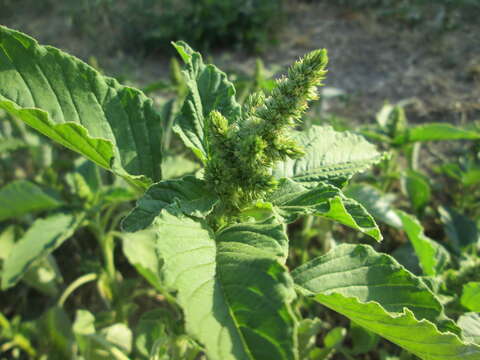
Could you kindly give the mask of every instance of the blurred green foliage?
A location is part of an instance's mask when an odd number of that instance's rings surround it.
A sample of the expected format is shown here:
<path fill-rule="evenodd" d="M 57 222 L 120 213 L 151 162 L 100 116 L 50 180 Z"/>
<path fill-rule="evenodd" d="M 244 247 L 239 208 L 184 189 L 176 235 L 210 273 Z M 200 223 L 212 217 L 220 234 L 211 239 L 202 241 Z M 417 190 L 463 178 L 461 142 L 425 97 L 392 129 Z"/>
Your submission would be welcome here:
<path fill-rule="evenodd" d="M 105 0 L 93 0 L 73 1 L 66 1 L 65 9 L 72 18 L 74 28 L 84 34 L 98 36 L 99 28 L 108 32 L 112 32 L 125 47 L 138 49 L 148 53 L 168 49 L 171 41 L 184 40 L 201 49 L 208 49 L 214 47 L 242 48 L 257 52 L 274 39 L 275 29 L 282 21 L 282 0 L 123 0 L 119 1 Z"/>

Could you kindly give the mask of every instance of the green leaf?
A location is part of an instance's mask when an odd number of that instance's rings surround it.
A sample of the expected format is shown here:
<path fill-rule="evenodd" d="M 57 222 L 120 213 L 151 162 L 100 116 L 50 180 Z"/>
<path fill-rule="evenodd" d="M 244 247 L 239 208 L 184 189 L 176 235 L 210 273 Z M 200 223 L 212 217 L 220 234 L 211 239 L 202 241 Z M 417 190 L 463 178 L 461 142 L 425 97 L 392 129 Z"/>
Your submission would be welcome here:
<path fill-rule="evenodd" d="M 471 312 L 473 313 L 466 313 L 460 316 L 458 320 L 458 325 L 461 327 L 463 336 L 466 340 L 480 345 L 480 314 Z"/>
<path fill-rule="evenodd" d="M 102 187 L 102 181 L 100 173 L 100 169 L 92 162 L 85 159 L 79 158 L 81 159 L 76 160 L 75 164 L 76 166 L 76 170 L 84 179 L 92 194 L 98 193 Z"/>
<path fill-rule="evenodd" d="M 320 182 L 315 188 L 307 188 L 301 184 L 288 179 L 282 179 L 278 188 L 271 196 L 269 200 L 278 207 L 279 214 L 288 222 L 292 222 L 300 215 L 315 215 L 324 217 L 338 222 L 368 235 L 378 241 L 382 241 L 382 236 L 378 227 L 374 220 L 364 207 L 352 199 L 347 198 L 337 187 L 329 184 Z"/>
<path fill-rule="evenodd" d="M 180 178 L 185 175 L 192 174 L 200 168 L 199 164 L 180 155 L 166 157 L 162 164 L 162 173 L 164 179 L 173 179 Z"/>
<path fill-rule="evenodd" d="M 28 147 L 28 144 L 24 141 L 20 139 L 12 138 L 2 138 L 0 135 L 0 154 L 3 153 L 16 150 L 20 148 Z"/>
<path fill-rule="evenodd" d="M 167 283 L 177 291 L 177 297 L 185 313 L 187 331 L 205 346 L 208 357 L 213 360 L 297 359 L 295 322 L 290 305 L 295 296 L 293 285 L 286 268 L 278 261 L 278 247 L 286 241 L 284 226 L 280 224 L 239 224 L 214 234 L 202 220 L 194 220 L 182 215 L 178 209 L 170 208 L 170 212 L 165 209 L 155 221 L 158 234 L 158 250 L 164 261 L 164 271 Z"/>
<path fill-rule="evenodd" d="M 124 351 L 131 347 L 132 336 L 130 330 L 123 324 L 116 324 L 104 329 L 97 333 L 95 327 L 95 318 L 92 313 L 86 310 L 77 310 L 75 317 L 75 321 L 73 324 L 73 332 L 77 341 L 77 345 L 84 358 L 90 360 L 130 360 Z"/>
<path fill-rule="evenodd" d="M 161 263 L 156 253 L 156 235 L 154 231 L 150 230 L 145 230 L 134 233 L 121 233 L 122 238 L 123 252 L 127 259 L 148 282 L 158 290 L 162 291 L 163 289 L 161 284 L 160 273 Z"/>
<path fill-rule="evenodd" d="M 324 338 L 324 344 L 326 348 L 334 348 L 341 344 L 343 341 L 346 335 L 346 329 L 342 327 L 336 327 L 334 328 L 328 332 Z"/>
<path fill-rule="evenodd" d="M 48 296 L 56 296 L 58 293 L 58 284 L 59 280 L 62 280 L 58 267 L 53 257 L 49 255 L 32 265 L 24 274 L 22 280 L 29 286 L 34 288 Z M 0 264 L 3 264 L 9 257 L 12 250 L 15 246 L 15 241 L 20 235 L 18 230 L 15 226 L 11 225 L 4 230 L 0 235 Z M 2 273 L 0 270 L 0 277 Z"/>
<path fill-rule="evenodd" d="M 450 332 L 442 332 L 431 322 L 425 319 L 419 320 L 409 308 L 405 307 L 402 312 L 393 313 L 386 310 L 378 302 L 371 302 L 365 303 L 354 297 L 349 297 L 336 293 L 328 295 L 320 294 L 316 296 L 316 300 L 331 309 L 338 312 L 356 322 L 360 325 L 394 343 L 425 360 L 478 360 L 480 356 L 480 346 L 462 341 L 458 336 Z"/>
<path fill-rule="evenodd" d="M 322 329 L 322 323 L 320 319 L 316 318 L 312 319 L 303 319 L 299 321 L 298 328 L 298 339 L 299 359 L 309 359 L 308 354 L 315 348 L 316 342 L 316 338 Z"/>
<path fill-rule="evenodd" d="M 144 187 L 161 178 L 160 164 L 161 160 L 161 129 L 160 118 L 153 108 L 152 102 L 138 90 L 120 85 L 116 80 L 102 76 L 99 72 L 78 59 L 52 47 L 39 45 L 35 40 L 24 34 L 4 27 L 0 27 L 0 107 L 62 145 L 83 155 L 97 164 L 123 177 L 131 183 Z"/>
<path fill-rule="evenodd" d="M 2 230 L 0 234 L 0 264 L 2 264 L 8 257 L 11 251 L 15 245 L 15 241 L 17 237 L 17 230 L 15 226 L 11 225 Z"/>
<path fill-rule="evenodd" d="M 480 358 L 480 346 L 466 343 L 459 338 L 459 330 L 451 320 L 445 319 L 441 304 L 422 281 L 407 271 L 388 255 L 379 254 L 369 247 L 361 245 L 340 245 L 327 254 L 312 261 L 295 270 L 292 274 L 300 292 L 307 296 L 312 296 L 317 301 L 349 318 L 361 326 L 393 342 L 423 359 L 427 360 L 468 359 L 475 360 Z"/>
<path fill-rule="evenodd" d="M 52 297 L 56 297 L 59 292 L 58 283 L 63 282 L 57 263 L 52 255 L 49 255 L 37 261 L 23 274 L 22 281 L 46 295 Z"/>
<path fill-rule="evenodd" d="M 100 333 L 108 342 L 115 345 L 119 348 L 124 352 L 128 354 L 132 351 L 132 338 L 133 338 L 131 330 L 124 324 L 118 323 L 110 326 L 101 330 Z"/>
<path fill-rule="evenodd" d="M 352 340 L 352 349 L 351 351 L 353 355 L 358 355 L 366 353 L 372 350 L 377 346 L 379 339 L 378 335 L 370 331 L 359 325 L 352 320 L 350 323 L 350 333 Z"/>
<path fill-rule="evenodd" d="M 344 194 L 348 197 L 354 199 L 364 206 L 367 211 L 377 220 L 396 228 L 402 228 L 402 223 L 392 204 L 395 198 L 393 194 L 384 194 L 378 189 L 368 184 L 361 184 L 354 184 L 350 185 L 344 190 Z"/>
<path fill-rule="evenodd" d="M 463 287 L 461 299 L 461 304 L 466 308 L 471 311 L 480 312 L 480 282 L 470 282 L 462 286 Z"/>
<path fill-rule="evenodd" d="M 407 121 L 403 107 L 397 105 L 393 105 L 386 103 L 388 104 L 384 104 L 380 111 L 377 113 L 376 118 L 377 122 L 387 135 L 391 138 L 395 137 L 399 132 L 404 131 L 407 127 Z"/>
<path fill-rule="evenodd" d="M 443 224 L 447 236 L 453 244 L 455 248 L 464 250 L 472 245 L 480 244 L 480 235 L 477 226 L 475 222 L 452 208 L 446 207 L 439 207 L 440 218 Z"/>
<path fill-rule="evenodd" d="M 427 178 L 423 175 L 419 173 L 411 170 L 405 172 L 402 176 L 402 186 L 405 192 L 408 196 L 413 207 L 415 211 L 420 212 L 423 210 L 430 200 L 431 196 L 431 191 L 429 183 Z"/>
<path fill-rule="evenodd" d="M 184 74 L 189 93 L 177 118 L 173 129 L 181 138 L 187 147 L 189 147 L 204 163 L 208 157 L 208 147 L 206 143 L 205 130 L 205 120 L 211 111 L 216 110 L 218 111 L 231 122 L 237 121 L 240 117 L 241 113 L 241 108 L 235 99 L 235 89 L 233 84 L 228 80 L 227 75 L 218 69 L 213 65 L 205 65 L 200 54 L 194 51 L 186 44 L 180 41 L 173 44 L 177 50 L 186 64 L 186 70 L 182 72 Z"/>
<path fill-rule="evenodd" d="M 191 176 L 187 176 L 181 179 L 162 181 L 151 186 L 142 197 L 137 201 L 137 205 L 127 216 L 122 222 L 122 226 L 125 231 L 133 232 L 147 228 L 153 221 L 156 216 L 166 207 L 176 202 L 180 208 L 186 215 L 202 217 L 211 212 L 217 201 L 217 197 L 213 192 L 208 190 L 204 181 Z"/>
<path fill-rule="evenodd" d="M 404 133 L 394 138 L 394 143 L 400 145 L 417 142 L 421 142 L 445 140 L 475 140 L 480 139 L 480 133 L 473 131 L 462 129 L 446 123 L 430 123 L 408 128 Z"/>
<path fill-rule="evenodd" d="M 19 216 L 32 212 L 42 211 L 55 209 L 62 205 L 62 202 L 55 197 L 45 192 L 38 186 L 26 180 L 18 180 L 7 185 L 0 189 L 0 221 Z"/>
<path fill-rule="evenodd" d="M 15 245 L 11 251 L 3 266 L 2 279 L 2 289 L 6 289 L 16 284 L 29 268 L 34 264 L 44 258 L 61 245 L 67 239 L 72 236 L 75 231 L 82 221 L 83 216 L 74 214 L 60 213 L 61 214 L 52 215 L 44 219 L 38 219 L 33 224 L 19 241 Z"/>
<path fill-rule="evenodd" d="M 120 346 L 108 340 L 105 336 L 109 336 L 109 328 L 105 329 L 99 334 L 96 333 L 95 324 L 95 318 L 92 313 L 86 310 L 77 310 L 73 326 L 73 330 L 77 343 L 78 348 L 85 359 L 92 360 L 130 360 L 121 349 L 125 346 Z M 124 331 L 119 333 L 123 339 L 131 342 L 131 335 Z M 112 340 L 112 336 L 118 341 L 118 330 L 117 333 L 110 334 L 110 340 Z M 120 331 L 121 330 L 126 328 L 124 324 L 114 324 L 113 326 L 121 325 Z M 129 332 L 128 327 L 126 330 Z"/>
<path fill-rule="evenodd" d="M 442 305 L 432 292 L 425 284 L 421 278 L 417 277 L 408 271 L 389 255 L 378 253 L 369 246 L 363 245 L 342 244 L 336 247 L 326 254 L 310 261 L 291 272 L 295 282 L 304 294 L 314 296 L 318 294 L 329 295 L 333 293 L 337 293 L 348 298 L 355 297 L 361 302 L 378 302 L 386 311 L 394 313 L 402 313 L 404 307 L 408 307 L 418 319 L 426 319 L 438 323 L 443 329 L 455 332 L 459 332 L 458 328 L 444 315 Z"/>
<path fill-rule="evenodd" d="M 301 145 L 307 154 L 299 159 L 289 159 L 283 162 L 280 162 L 274 170 L 274 176 L 278 178 L 287 177 L 299 182 L 310 183 L 315 183 L 321 181 L 333 181 L 339 178 L 349 178 L 354 174 L 365 170 L 382 159 L 383 155 L 378 152 L 375 147 L 362 137 L 358 135 L 348 132 L 338 132 L 329 126 L 313 126 L 305 132 L 299 132 L 292 137 Z"/>
<path fill-rule="evenodd" d="M 58 359 L 58 360 L 70 358 L 73 350 L 74 337 L 70 320 L 67 313 L 61 307 L 53 306 L 43 313 L 41 317 L 36 321 L 38 329 L 41 335 L 37 338 L 41 343 L 42 347 L 48 350 L 49 356 L 52 355 L 52 359 Z"/>
<path fill-rule="evenodd" d="M 148 358 L 150 357 L 155 359 L 153 356 L 158 354 L 153 354 L 152 351 L 156 342 L 160 341 L 164 343 L 168 342 L 169 338 L 165 331 L 166 325 L 164 324 L 168 318 L 172 316 L 171 311 L 170 313 L 165 309 L 161 308 L 145 312 L 141 315 L 135 330 L 136 335 L 135 340 L 135 346 L 137 350 L 143 357 Z"/>
<path fill-rule="evenodd" d="M 423 228 L 419 221 L 414 216 L 398 210 L 397 213 L 401 219 L 405 231 L 409 239 L 412 244 L 419 261 L 424 274 L 428 276 L 434 276 L 441 273 L 449 262 L 450 260 L 450 256 L 447 250 L 443 246 L 431 239 L 425 236 Z"/>

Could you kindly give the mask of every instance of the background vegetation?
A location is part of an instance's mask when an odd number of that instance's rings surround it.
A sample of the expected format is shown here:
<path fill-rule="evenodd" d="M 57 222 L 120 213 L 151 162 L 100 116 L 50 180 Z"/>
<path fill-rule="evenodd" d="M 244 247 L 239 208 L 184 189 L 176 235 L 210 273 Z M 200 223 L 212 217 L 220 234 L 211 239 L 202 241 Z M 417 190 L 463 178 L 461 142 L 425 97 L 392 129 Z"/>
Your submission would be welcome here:
<path fill-rule="evenodd" d="M 480 44 L 478 40 L 480 7 L 479 1 L 365 0 L 319 1 L 193 0 L 102 0 L 62 1 L 0 0 L 0 23 L 19 30 L 76 55 L 103 72 L 142 89 L 155 100 L 157 110 L 163 115 L 167 158 L 164 175 L 167 179 L 197 172 L 198 165 L 170 130 L 187 90 L 178 63 L 170 49 L 170 41 L 184 39 L 226 70 L 237 88 L 239 101 L 243 102 L 250 91 L 272 89 L 275 77 L 285 72 L 285 65 L 312 48 L 326 47 L 330 53 L 330 71 L 321 98 L 304 119 L 305 125 L 328 124 L 339 130 L 351 130 L 361 134 L 391 155 L 373 170 L 356 177 L 345 191 L 364 205 L 378 220 L 385 240 L 378 246 L 362 235 L 326 221 L 306 217 L 289 226 L 292 249 L 289 267 L 293 268 L 341 243 L 368 243 L 393 256 L 414 274 L 422 275 L 455 320 L 461 319 L 469 335 L 478 342 L 480 291 L 480 243 L 478 229 L 480 222 Z M 0 113 L 0 278 L 5 281 L 3 266 L 16 242 L 59 210 L 87 209 L 87 216 L 81 220 L 85 225 L 52 254 L 33 264 L 14 287 L 5 286 L 0 297 L 0 359 L 67 359 L 72 347 L 86 359 L 147 359 L 154 344 L 159 359 L 202 359 L 202 348 L 185 334 L 182 314 L 173 297 L 148 270 L 161 265 L 121 234 L 119 224 L 139 196 L 128 185 L 46 140 L 12 117 Z M 304 298 L 297 304 L 311 321 L 305 324 L 305 359 L 415 359 L 411 355 L 341 316 Z M 423 241 L 444 246 L 451 260 L 432 274 L 427 272 L 419 245 Z M 15 207 L 23 200 L 7 201 L 19 189 L 26 188 L 38 197 L 38 204 L 27 210 Z M 424 125 L 436 122 L 435 128 Z"/>

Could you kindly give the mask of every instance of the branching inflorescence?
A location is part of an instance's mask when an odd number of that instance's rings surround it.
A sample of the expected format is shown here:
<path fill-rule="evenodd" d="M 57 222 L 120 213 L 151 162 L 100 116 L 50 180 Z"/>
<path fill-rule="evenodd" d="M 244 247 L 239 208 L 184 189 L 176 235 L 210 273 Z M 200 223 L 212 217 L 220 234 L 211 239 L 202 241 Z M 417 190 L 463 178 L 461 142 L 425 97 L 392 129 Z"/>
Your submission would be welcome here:
<path fill-rule="evenodd" d="M 223 204 L 229 204 L 231 211 L 235 211 L 262 197 L 276 187 L 276 181 L 272 175 L 272 168 L 277 161 L 299 158 L 305 154 L 302 149 L 287 133 L 292 130 L 308 107 L 308 102 L 317 99 L 317 88 L 325 76 L 328 59 L 326 49 L 311 52 L 294 64 L 288 71 L 288 76 L 278 80 L 276 87 L 267 98 L 263 92 L 252 93 L 245 103 L 241 120 L 232 123 L 218 111 L 212 111 L 207 118 L 208 160 L 205 171 L 205 179 L 221 198 Z"/>

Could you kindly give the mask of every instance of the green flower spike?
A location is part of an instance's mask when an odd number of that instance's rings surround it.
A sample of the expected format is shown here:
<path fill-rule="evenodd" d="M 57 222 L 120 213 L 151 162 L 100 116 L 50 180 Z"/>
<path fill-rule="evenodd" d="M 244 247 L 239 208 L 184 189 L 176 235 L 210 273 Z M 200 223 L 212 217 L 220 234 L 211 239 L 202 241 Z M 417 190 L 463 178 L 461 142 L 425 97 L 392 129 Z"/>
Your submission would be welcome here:
<path fill-rule="evenodd" d="M 207 126 L 209 154 L 205 174 L 206 179 L 214 191 L 218 193 L 224 204 L 233 204 L 232 214 L 275 189 L 277 183 L 271 173 L 275 162 L 291 158 L 298 158 L 304 155 L 303 149 L 287 135 L 297 123 L 308 107 L 308 102 L 318 98 L 317 90 L 325 76 L 328 59 L 326 50 L 315 50 L 296 62 L 288 71 L 288 76 L 278 80 L 276 87 L 267 98 L 263 92 L 257 92 L 250 95 L 244 106 L 241 120 L 231 123 L 219 112 L 213 111 L 209 114 Z"/>

